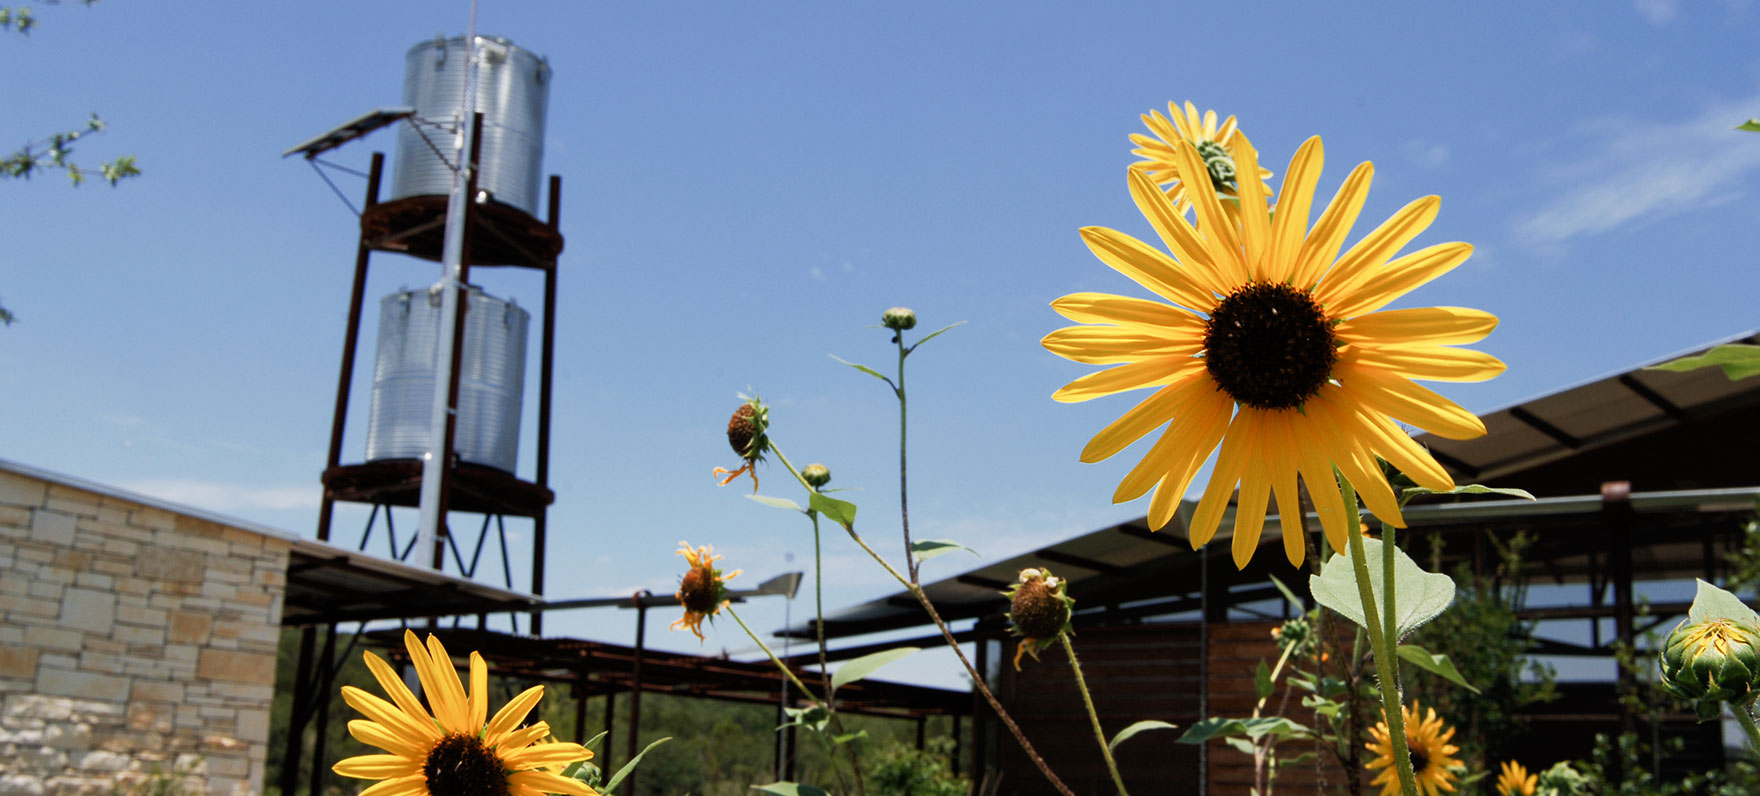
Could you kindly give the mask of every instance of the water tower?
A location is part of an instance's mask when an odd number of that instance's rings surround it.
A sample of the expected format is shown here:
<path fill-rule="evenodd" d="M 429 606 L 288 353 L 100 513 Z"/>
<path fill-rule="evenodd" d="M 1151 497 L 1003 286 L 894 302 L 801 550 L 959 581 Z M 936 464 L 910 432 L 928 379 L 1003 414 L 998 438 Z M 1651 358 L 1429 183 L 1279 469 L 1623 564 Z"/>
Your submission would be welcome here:
<path fill-rule="evenodd" d="M 375 152 L 367 181 L 327 462 L 317 536 L 330 541 L 337 502 L 371 506 L 360 540 L 362 550 L 383 526 L 385 551 L 416 564 L 473 577 L 487 541 L 499 538 L 506 586 L 512 587 L 512 565 L 506 562 L 506 517 L 530 519 L 532 531 L 531 593 L 543 593 L 547 510 L 555 497 L 548 484 L 557 264 L 564 243 L 559 231 L 560 177 L 549 176 L 547 202 L 540 220 L 542 146 L 551 70 L 546 60 L 497 36 L 436 38 L 413 46 L 406 55 L 403 107 L 369 113 L 290 151 L 308 159 L 385 125 L 399 125 L 389 194 L 383 198 L 384 155 Z M 454 267 L 456 293 L 448 298 L 447 278 L 430 288 L 399 291 L 381 298 L 365 449 L 360 460 L 344 463 L 344 431 L 348 421 L 371 254 L 388 252 Z M 533 269 L 543 275 L 543 295 L 536 319 L 514 301 L 493 296 L 469 282 L 473 268 Z M 535 472 L 523 477 L 517 465 L 531 331 L 536 333 L 537 402 Z M 432 546 L 421 545 L 407 522 L 400 540 L 393 509 L 439 517 Z M 540 634 L 541 616 L 533 613 L 529 632 Z M 445 390 L 444 414 L 435 412 L 440 389 Z M 424 478 L 438 478 L 438 489 L 424 489 Z M 453 202 L 456 176 L 465 182 Z M 412 272 L 424 282 L 434 271 Z"/>

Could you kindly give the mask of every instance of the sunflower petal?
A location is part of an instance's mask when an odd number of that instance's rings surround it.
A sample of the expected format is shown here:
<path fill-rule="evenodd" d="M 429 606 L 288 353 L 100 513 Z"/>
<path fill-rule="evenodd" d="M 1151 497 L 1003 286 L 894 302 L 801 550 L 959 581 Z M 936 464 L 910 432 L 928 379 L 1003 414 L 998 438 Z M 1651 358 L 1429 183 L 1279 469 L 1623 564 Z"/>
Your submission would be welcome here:
<path fill-rule="evenodd" d="M 1080 235 L 1093 254 L 1105 264 L 1151 291 L 1176 304 L 1200 310 L 1214 306 L 1215 300 L 1208 290 L 1193 279 L 1191 269 L 1183 268 L 1180 262 L 1130 235 L 1104 227 L 1085 227 L 1080 230 Z"/>
<path fill-rule="evenodd" d="M 487 714 L 488 692 L 488 676 L 486 663 L 480 653 L 472 651 L 469 661 L 470 690 L 467 698 L 469 727 L 480 728 L 485 725 Z"/>
<path fill-rule="evenodd" d="M 1255 280 L 1280 282 L 1289 275 L 1282 272 L 1282 266 L 1266 259 L 1270 246 L 1271 234 L 1266 189 L 1260 177 L 1257 152 L 1246 135 L 1235 135 L 1231 148 L 1236 164 L 1236 178 L 1240 203 L 1240 236 L 1247 269 Z"/>
<path fill-rule="evenodd" d="M 557 742 L 529 746 L 501 755 L 502 763 L 511 770 L 519 770 L 556 765 L 563 765 L 592 758 L 593 754 L 578 743 Z"/>
<path fill-rule="evenodd" d="M 1171 463 L 1152 500 L 1149 518 L 1151 530 L 1159 530 L 1169 522 L 1179 507 L 1190 485 L 1198 471 L 1221 442 L 1228 428 L 1234 406 L 1233 401 L 1220 394 L 1201 400 L 1194 410 L 1200 420 L 1192 434 L 1188 457 L 1181 461 L 1176 459 Z"/>
<path fill-rule="evenodd" d="M 1415 289 L 1458 266 L 1470 257 L 1473 250 L 1471 244 L 1456 242 L 1435 245 L 1409 254 L 1389 263 L 1381 269 L 1351 296 L 1341 301 L 1336 307 L 1328 305 L 1329 314 L 1336 318 L 1348 318 L 1374 312 Z"/>
<path fill-rule="evenodd" d="M 1175 470 L 1195 458 L 1202 462 L 1214 448 L 1220 435 L 1212 438 L 1199 430 L 1209 431 L 1214 425 L 1214 401 L 1203 402 L 1205 385 L 1199 383 L 1197 393 L 1184 396 L 1172 420 L 1151 449 L 1120 483 L 1113 496 L 1114 504 L 1136 499 Z M 1203 411 L 1205 402 L 1211 404 L 1210 411 Z M 1191 411 L 1195 407 L 1201 411 Z"/>
<path fill-rule="evenodd" d="M 530 687 L 503 706 L 490 721 L 486 730 L 485 737 L 488 743 L 497 743 L 500 737 L 519 725 L 542 697 L 544 688 L 539 685 Z"/>
<path fill-rule="evenodd" d="M 1357 361 L 1408 378 L 1432 381 L 1465 382 L 1485 381 L 1503 373 L 1506 367 L 1500 359 L 1481 351 L 1441 346 L 1367 346 L 1356 348 L 1354 356 Z"/>
<path fill-rule="evenodd" d="M 1330 459 L 1325 454 L 1325 444 L 1318 439 L 1311 423 L 1293 423 L 1291 429 L 1302 478 L 1319 518 L 1328 543 L 1334 551 L 1343 551 L 1347 545 L 1346 509 Z"/>
<path fill-rule="evenodd" d="M 1202 375 L 1165 386 L 1096 434 L 1083 449 L 1080 460 L 1087 463 L 1098 462 L 1110 457 L 1180 414 L 1190 402 L 1206 391 L 1214 392 L 1214 384 Z"/>
<path fill-rule="evenodd" d="M 1287 264 L 1279 267 L 1291 270 L 1281 278 L 1290 278 L 1293 284 L 1304 290 L 1313 280 L 1305 282 L 1297 281 L 1294 270 L 1307 230 L 1313 195 L 1323 162 L 1323 146 L 1319 137 L 1315 135 L 1303 143 L 1292 158 L 1276 199 L 1271 246 L 1268 255 L 1272 262 Z"/>
<path fill-rule="evenodd" d="M 1144 299 L 1092 292 L 1084 292 L 1064 296 L 1052 302 L 1052 308 L 1067 319 L 1078 323 L 1101 324 L 1192 330 L 1201 335 L 1206 321 L 1190 312 L 1165 303 Z"/>
<path fill-rule="evenodd" d="M 1305 289 L 1317 283 L 1336 258 L 1337 254 L 1363 206 L 1373 177 L 1373 163 L 1365 162 L 1355 168 L 1341 186 L 1303 242 L 1292 276 L 1292 285 L 1299 289 Z M 1342 317 L 1335 313 L 1331 317 Z"/>
<path fill-rule="evenodd" d="M 1215 263 L 1204 239 L 1187 221 L 1178 202 L 1165 195 L 1144 175 L 1133 173 L 1130 178 L 1130 193 L 1139 210 L 1150 223 L 1176 260 L 1186 266 L 1189 277 L 1197 289 L 1215 294 L 1226 293 L 1236 282 L 1222 276 L 1225 272 Z M 1197 303 L 1184 305 L 1207 313 L 1216 303 L 1212 295 Z"/>
<path fill-rule="evenodd" d="M 1408 435 L 1395 427 L 1381 415 L 1371 412 L 1359 412 L 1358 416 L 1364 429 L 1373 435 L 1374 449 L 1391 464 L 1423 487 L 1438 491 L 1447 491 L 1454 488 L 1455 482 L 1443 467 L 1427 451 Z"/>
<path fill-rule="evenodd" d="M 1481 420 L 1455 403 L 1428 389 L 1396 374 L 1361 363 L 1341 363 L 1334 373 L 1340 382 L 1364 407 L 1449 439 L 1464 440 L 1482 436 L 1487 432 Z"/>
<path fill-rule="evenodd" d="M 409 776 L 421 772 L 422 766 L 420 761 L 410 759 L 400 755 L 384 754 L 376 754 L 351 757 L 337 762 L 332 769 L 337 774 L 353 778 L 366 779 L 389 779 Z"/>
<path fill-rule="evenodd" d="M 1250 278 L 1243 261 L 1235 224 L 1224 211 L 1213 187 L 1207 178 L 1208 172 L 1194 144 L 1183 140 L 1178 146 L 1181 173 L 1207 176 L 1189 180 L 1187 192 L 1198 217 L 1198 228 L 1202 235 L 1210 259 L 1222 279 L 1235 285 L 1246 283 Z"/>
<path fill-rule="evenodd" d="M 1203 348 L 1203 338 L 1199 336 L 1171 336 L 1166 333 L 1131 327 L 1084 325 L 1059 329 L 1042 338 L 1041 345 L 1048 351 L 1066 359 L 1087 364 L 1117 364 L 1157 357 L 1194 355 Z"/>
<path fill-rule="evenodd" d="M 368 718 L 400 736 L 416 739 L 424 739 L 431 743 L 440 739 L 443 735 L 431 722 L 419 720 L 401 711 L 393 704 L 354 686 L 343 686 L 340 691 L 344 702 Z"/>
<path fill-rule="evenodd" d="M 1052 395 L 1053 399 L 1060 402 L 1073 403 L 1140 388 L 1162 386 L 1186 378 L 1204 367 L 1203 360 L 1186 356 L 1162 356 L 1084 375 L 1061 388 Z"/>
<path fill-rule="evenodd" d="M 363 651 L 363 659 L 371 672 L 382 688 L 399 709 L 416 721 L 428 724 L 432 718 L 399 676 L 387 662 L 370 652 Z"/>
<path fill-rule="evenodd" d="M 377 722 L 355 719 L 348 722 L 347 727 L 352 736 L 363 743 L 378 747 L 392 753 L 418 759 L 423 758 L 430 748 L 430 744 L 398 733 Z"/>
<path fill-rule="evenodd" d="M 1291 420 L 1286 411 L 1271 414 L 1265 448 L 1269 460 L 1268 466 L 1271 485 L 1276 501 L 1284 550 L 1291 565 L 1299 567 L 1305 558 L 1306 540 L 1304 529 L 1304 513 L 1301 506 L 1297 477 L 1299 468 L 1295 440 L 1291 430 Z"/>
<path fill-rule="evenodd" d="M 519 771 L 509 775 L 508 780 L 511 785 L 527 787 L 542 793 L 567 794 L 571 796 L 600 796 L 597 792 L 579 781 L 562 777 L 542 770 Z"/>
<path fill-rule="evenodd" d="M 1232 531 L 1231 548 L 1237 569 L 1244 569 L 1256 550 L 1263 530 L 1271 487 L 1270 470 L 1273 462 L 1268 456 L 1249 457 L 1243 473 L 1236 509 L 1234 526 Z M 1259 443 L 1257 447 L 1262 453 L 1274 444 L 1268 440 L 1268 413 L 1250 409 L 1256 415 L 1255 422 Z"/>
<path fill-rule="evenodd" d="M 1335 333 L 1345 342 L 1368 342 L 1402 344 L 1459 345 L 1477 343 L 1498 326 L 1498 317 L 1480 310 L 1454 307 L 1426 307 L 1385 311 L 1354 317 L 1339 324 Z"/>
<path fill-rule="evenodd" d="M 1336 264 L 1324 277 L 1315 297 L 1322 303 L 1329 305 L 1341 303 L 1381 270 L 1396 253 L 1431 224 L 1439 212 L 1440 198 L 1433 195 L 1412 201 L 1366 236 L 1339 258 Z"/>
<path fill-rule="evenodd" d="M 438 637 L 430 634 L 427 641 L 429 664 L 427 673 L 429 677 L 422 681 L 436 719 L 441 726 L 452 732 L 475 732 L 477 728 L 468 727 L 464 695 L 455 666 Z"/>
<path fill-rule="evenodd" d="M 392 779 L 385 780 L 363 790 L 357 796 L 414 796 L 419 793 L 424 796 L 428 793 L 424 774 L 419 773 L 414 775 Z"/>
<path fill-rule="evenodd" d="M 511 731 L 501 738 L 497 746 L 502 749 L 513 750 L 523 749 L 544 738 L 551 734 L 550 728 L 547 722 L 540 721 L 528 726 Z"/>
<path fill-rule="evenodd" d="M 1236 413 L 1224 437 L 1215 467 L 1205 491 L 1193 516 L 1189 532 L 1194 549 L 1208 543 L 1217 532 L 1221 517 L 1244 472 L 1249 451 L 1257 450 L 1256 427 L 1250 411 L 1241 411 Z"/>

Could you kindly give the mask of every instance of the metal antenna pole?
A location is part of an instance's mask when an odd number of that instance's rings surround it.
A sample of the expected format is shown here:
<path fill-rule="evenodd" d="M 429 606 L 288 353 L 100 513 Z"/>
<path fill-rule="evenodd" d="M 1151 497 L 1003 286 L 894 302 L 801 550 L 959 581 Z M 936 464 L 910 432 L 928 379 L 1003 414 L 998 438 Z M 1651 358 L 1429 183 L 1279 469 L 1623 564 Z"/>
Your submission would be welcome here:
<path fill-rule="evenodd" d="M 433 550 L 438 542 L 442 477 L 451 451 L 445 450 L 447 422 L 454 411 L 450 399 L 452 351 L 456 328 L 467 204 L 472 199 L 466 195 L 469 171 L 476 167 L 469 157 L 472 148 L 478 63 L 475 30 L 476 5 L 473 1 L 469 31 L 466 37 L 467 61 L 465 88 L 461 111 L 455 122 L 458 127 L 456 163 L 460 166 L 455 174 L 449 201 L 443 240 L 440 317 L 437 336 L 429 450 L 424 457 L 420 490 L 417 544 L 418 560 L 426 560 L 425 552 Z M 435 556 L 433 568 L 440 569 L 441 560 Z"/>

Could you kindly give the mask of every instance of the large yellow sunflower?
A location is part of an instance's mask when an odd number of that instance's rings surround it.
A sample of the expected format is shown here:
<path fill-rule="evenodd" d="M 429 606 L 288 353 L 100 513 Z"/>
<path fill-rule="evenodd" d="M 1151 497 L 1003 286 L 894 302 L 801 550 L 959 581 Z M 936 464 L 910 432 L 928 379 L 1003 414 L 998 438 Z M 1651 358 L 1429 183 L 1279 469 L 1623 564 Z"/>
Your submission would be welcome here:
<path fill-rule="evenodd" d="M 686 542 L 681 541 L 677 555 L 685 556 L 690 567 L 682 578 L 676 595 L 684 608 L 683 616 L 671 624 L 670 629 L 676 630 L 682 627 L 694 633 L 702 641 L 706 640 L 700 630 L 703 619 L 714 617 L 727 602 L 725 582 L 739 575 L 744 570 L 738 570 L 726 575 L 712 565 L 723 557 L 714 555 L 710 545 L 694 549 Z"/>
<path fill-rule="evenodd" d="M 1195 105 L 1187 100 L 1183 109 L 1170 101 L 1167 116 L 1153 110 L 1140 118 L 1153 135 L 1131 134 L 1130 139 L 1136 146 L 1131 153 L 1144 158 L 1131 166 L 1145 171 L 1168 195 L 1182 214 L 1192 206 L 1182 182 L 1178 152 L 1180 141 L 1188 142 L 1198 147 L 1204 166 L 1203 170 L 1185 174 L 1206 174 L 1213 187 L 1223 196 L 1235 197 L 1237 165 L 1233 155 L 1233 141 L 1238 130 L 1236 117 L 1231 115 L 1219 124 L 1217 114 L 1213 109 L 1200 114 Z M 1269 179 L 1273 173 L 1260 167 L 1258 173 L 1262 179 Z"/>
<path fill-rule="evenodd" d="M 1420 723 L 1418 704 L 1415 700 L 1410 709 L 1403 708 L 1406 735 L 1417 786 L 1427 796 L 1438 796 L 1441 791 L 1454 791 L 1455 769 L 1463 764 L 1453 756 L 1460 748 L 1448 742 L 1456 730 L 1446 727 L 1433 708 L 1426 711 L 1427 715 Z M 1365 746 L 1377 756 L 1366 764 L 1366 768 L 1381 771 L 1370 784 L 1382 786 L 1381 796 L 1393 796 L 1401 791 L 1387 725 L 1383 720 L 1370 730 L 1372 740 Z"/>
<path fill-rule="evenodd" d="M 1440 205 L 1434 196 L 1413 201 L 1340 256 L 1340 249 L 1367 196 L 1373 164 L 1358 165 L 1310 230 L 1308 222 L 1323 155 L 1319 137 L 1304 142 L 1291 161 L 1273 214 L 1251 142 L 1237 132 L 1233 139 L 1241 175 L 1239 212 L 1225 212 L 1214 188 L 1203 180 L 1188 185 L 1198 223 L 1190 223 L 1144 172 L 1129 171 L 1130 194 L 1173 255 L 1113 229 L 1090 227 L 1080 233 L 1098 259 L 1157 294 L 1163 301 L 1081 292 L 1053 301 L 1055 311 L 1083 325 L 1056 330 L 1041 341 L 1048 350 L 1076 362 L 1117 366 L 1079 378 L 1054 393 L 1058 401 L 1075 402 L 1147 387 L 1157 391 L 1098 433 L 1081 452 L 1082 462 L 1103 461 L 1164 424 L 1167 428 L 1114 492 L 1114 502 L 1129 501 L 1155 489 L 1148 512 L 1151 529 L 1168 523 L 1197 470 L 1220 444 L 1217 464 L 1190 525 L 1194 547 L 1211 540 L 1237 483 L 1241 485 L 1233 537 L 1233 559 L 1243 568 L 1257 547 L 1271 493 L 1282 517 L 1299 517 L 1298 476 L 1305 481 L 1333 549 L 1345 549 L 1345 507 L 1332 470 L 1335 464 L 1380 519 L 1404 528 L 1399 506 L 1375 459 L 1380 456 L 1428 488 L 1449 490 L 1453 479 L 1394 419 L 1454 440 L 1481 436 L 1486 428 L 1476 416 L 1412 380 L 1480 381 L 1502 373 L 1503 363 L 1485 353 L 1451 347 L 1480 340 L 1496 326 L 1494 315 L 1455 307 L 1382 310 L 1386 305 L 1467 260 L 1472 248 L 1466 243 L 1443 243 L 1395 258 L 1395 253 L 1427 227 Z M 1293 565 L 1304 558 L 1304 541 L 1298 533 L 1284 533 L 1284 548 Z M 1202 167 L 1196 146 L 1183 142 L 1177 151 L 1183 170 Z"/>
<path fill-rule="evenodd" d="M 516 697 L 489 719 L 487 713 L 487 666 L 479 653 L 471 653 L 469 668 L 471 691 L 467 694 L 442 643 L 431 634 L 425 647 L 413 632 L 406 629 L 405 644 L 433 713 L 426 710 L 387 662 L 367 651 L 364 660 L 392 702 L 388 702 L 354 686 L 342 686 L 343 700 L 370 719 L 349 721 L 350 734 L 364 743 L 384 749 L 388 754 L 361 755 L 339 761 L 332 770 L 346 777 L 383 780 L 361 792 L 361 796 L 537 796 L 547 793 L 598 796 L 585 784 L 553 774 L 546 767 L 589 759 L 593 753 L 576 743 L 536 743 L 551 733 L 543 720 L 521 729 L 519 725 L 542 697 L 543 686 L 533 686 Z"/>
<path fill-rule="evenodd" d="M 1496 789 L 1499 796 L 1534 796 L 1538 782 L 1538 775 L 1530 774 L 1520 763 L 1512 762 L 1503 762 L 1501 766 L 1501 774 L 1496 783 Z"/>

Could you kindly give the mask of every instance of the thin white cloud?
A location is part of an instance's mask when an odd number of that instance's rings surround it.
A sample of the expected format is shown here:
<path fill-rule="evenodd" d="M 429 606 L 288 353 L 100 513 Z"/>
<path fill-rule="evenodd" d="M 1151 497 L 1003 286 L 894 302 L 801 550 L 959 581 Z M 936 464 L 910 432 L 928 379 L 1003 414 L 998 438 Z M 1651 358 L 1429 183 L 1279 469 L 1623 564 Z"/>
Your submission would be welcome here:
<path fill-rule="evenodd" d="M 237 512 L 243 510 L 278 510 L 315 509 L 320 503 L 320 490 L 309 484 L 273 486 L 250 486 L 195 479 L 144 479 L 120 484 L 125 489 L 171 502 L 219 512 Z"/>
<path fill-rule="evenodd" d="M 1678 15 L 1679 5 L 1677 0 L 1633 0 L 1633 7 L 1650 25 L 1661 26 L 1670 24 Z"/>
<path fill-rule="evenodd" d="M 1733 131 L 1733 125 L 1750 116 L 1760 97 L 1717 103 L 1692 119 L 1671 122 L 1622 120 L 1599 121 L 1594 128 L 1608 133 L 1589 132 L 1587 142 L 1571 141 L 1571 146 L 1582 155 L 1560 165 L 1548 176 L 1553 184 L 1567 186 L 1543 206 L 1526 214 L 1514 224 L 1517 238 L 1531 245 L 1553 248 L 1572 239 L 1639 225 L 1738 197 L 1750 181 L 1750 173 L 1760 168 L 1760 136 Z"/>

